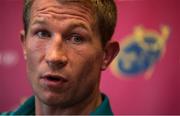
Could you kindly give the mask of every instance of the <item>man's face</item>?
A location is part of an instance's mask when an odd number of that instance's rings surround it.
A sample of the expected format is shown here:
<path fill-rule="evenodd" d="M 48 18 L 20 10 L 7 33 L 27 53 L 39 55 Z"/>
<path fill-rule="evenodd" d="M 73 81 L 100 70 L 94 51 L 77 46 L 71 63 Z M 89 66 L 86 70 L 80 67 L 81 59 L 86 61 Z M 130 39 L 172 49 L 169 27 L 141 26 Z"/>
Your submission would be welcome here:
<path fill-rule="evenodd" d="M 75 104 L 88 97 L 99 92 L 99 87 L 100 73 L 104 64 L 103 60 L 104 56 L 104 52 L 102 48 L 100 39 L 99 37 L 92 28 L 94 24 L 94 20 L 89 10 L 81 5 L 81 6 L 76 5 L 73 3 L 66 4 L 62 4 L 55 0 L 35 0 L 32 7 L 31 12 L 29 27 L 28 31 L 26 36 L 24 36 L 23 43 L 24 50 L 27 63 L 27 68 L 28 76 L 33 88 L 34 93 L 40 100 L 46 104 L 53 105 L 59 105 L 66 106 L 70 105 Z"/>

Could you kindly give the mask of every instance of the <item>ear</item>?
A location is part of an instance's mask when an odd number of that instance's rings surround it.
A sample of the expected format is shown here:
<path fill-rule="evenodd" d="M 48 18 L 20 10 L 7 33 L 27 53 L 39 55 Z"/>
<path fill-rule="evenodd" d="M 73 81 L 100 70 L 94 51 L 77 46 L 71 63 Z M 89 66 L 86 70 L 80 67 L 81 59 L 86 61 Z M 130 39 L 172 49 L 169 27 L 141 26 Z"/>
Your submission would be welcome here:
<path fill-rule="evenodd" d="M 24 57 L 25 61 L 27 59 L 27 55 L 26 52 L 27 54 L 26 49 L 26 40 L 25 31 L 23 30 L 20 31 L 20 37 L 21 43 L 23 50 Z"/>
<path fill-rule="evenodd" d="M 104 49 L 104 53 L 103 62 L 101 69 L 101 70 L 105 70 L 108 66 L 113 60 L 115 58 L 119 51 L 120 50 L 119 43 L 115 41 L 109 41 L 106 45 Z"/>

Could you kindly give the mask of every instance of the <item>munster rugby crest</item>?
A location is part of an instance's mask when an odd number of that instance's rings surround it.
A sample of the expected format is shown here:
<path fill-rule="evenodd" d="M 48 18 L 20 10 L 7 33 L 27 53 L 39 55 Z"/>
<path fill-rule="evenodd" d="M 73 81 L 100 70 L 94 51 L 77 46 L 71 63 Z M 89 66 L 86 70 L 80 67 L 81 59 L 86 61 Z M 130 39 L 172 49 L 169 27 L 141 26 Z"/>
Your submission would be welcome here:
<path fill-rule="evenodd" d="M 146 29 L 141 26 L 139 26 L 135 28 L 133 34 L 130 35 L 123 39 L 124 40 L 120 42 L 121 49 L 118 55 L 112 64 L 111 68 L 114 75 L 115 74 L 117 76 L 124 75 L 127 77 L 132 77 L 135 75 L 145 73 L 149 71 L 147 70 L 151 70 L 155 63 L 162 57 L 165 52 L 165 49 L 166 45 L 169 35 L 170 32 L 168 27 L 167 26 L 163 26 L 160 30 L 159 32 L 154 30 Z"/>

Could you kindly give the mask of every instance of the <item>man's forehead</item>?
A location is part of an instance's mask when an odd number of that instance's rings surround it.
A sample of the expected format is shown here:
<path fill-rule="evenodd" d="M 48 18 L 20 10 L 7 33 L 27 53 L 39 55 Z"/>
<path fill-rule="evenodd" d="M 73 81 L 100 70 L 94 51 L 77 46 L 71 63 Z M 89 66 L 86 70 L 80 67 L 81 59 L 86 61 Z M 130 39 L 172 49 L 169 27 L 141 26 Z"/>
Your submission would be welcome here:
<path fill-rule="evenodd" d="M 37 16 L 35 17 L 39 17 L 39 15 L 44 14 L 47 16 L 49 15 L 47 14 L 48 12 L 52 14 L 48 17 L 54 16 L 58 16 L 56 17 L 62 18 L 62 16 L 66 16 L 63 14 L 73 15 L 71 16 L 76 15 L 82 18 L 92 24 L 95 23 L 94 17 L 95 18 L 93 13 L 92 13 L 91 9 L 88 8 L 80 3 L 77 3 L 78 6 L 76 6 L 76 2 L 78 1 L 82 2 L 80 1 L 86 1 L 84 0 L 33 0 L 36 2 L 34 2 L 32 7 L 31 10 L 31 16 L 32 16 L 31 18 L 32 20 L 32 17 Z M 73 2 L 73 5 L 70 4 L 64 5 L 64 3 L 57 3 L 57 1 L 60 1 L 65 2 L 63 1 L 67 2 L 65 4 L 69 1 L 69 2 Z M 75 1 L 75 5 L 74 3 Z"/>
<path fill-rule="evenodd" d="M 94 17 L 90 11 L 88 12 L 86 9 L 75 6 L 71 6 L 66 7 L 66 6 L 60 3 L 60 5 L 56 3 L 58 2 L 57 1 L 76 1 L 82 1 L 80 0 L 35 0 L 34 5 L 31 10 L 30 23 L 30 25 L 34 27 L 34 25 L 42 25 L 51 26 L 54 24 L 51 22 L 57 22 L 57 24 L 63 21 L 64 19 L 69 18 L 68 20 L 69 20 L 74 18 L 79 19 L 74 22 L 73 21 L 75 20 L 71 20 L 71 24 L 65 26 L 67 27 L 76 28 L 74 27 L 79 27 L 83 28 L 88 31 L 96 29 L 95 28 L 95 22 Z M 43 4 L 44 3 L 48 2 L 47 3 L 49 4 Z M 38 5 L 42 4 L 41 6 Z M 55 2 L 56 4 L 54 4 Z"/>
<path fill-rule="evenodd" d="M 81 5 L 82 7 L 82 5 L 90 8 L 91 6 L 92 8 L 92 0 L 26 0 L 26 4 L 27 3 L 31 1 L 34 3 L 35 2 L 39 2 L 44 3 L 42 2 L 46 3 L 44 2 L 48 3 L 46 2 L 51 3 L 56 2 L 57 3 L 64 4 L 68 4 Z"/>
<path fill-rule="evenodd" d="M 52 7 L 57 8 L 61 8 L 62 10 L 65 9 L 69 9 L 76 8 L 73 10 L 81 10 L 81 12 L 85 13 L 83 14 L 87 14 L 92 15 L 90 16 L 94 18 L 95 14 L 94 11 L 91 6 L 89 2 L 88 1 L 90 0 L 32 0 L 34 1 L 31 8 L 31 13 L 35 11 L 35 12 L 40 10 L 44 10 L 43 9 L 51 7 L 52 9 Z"/>

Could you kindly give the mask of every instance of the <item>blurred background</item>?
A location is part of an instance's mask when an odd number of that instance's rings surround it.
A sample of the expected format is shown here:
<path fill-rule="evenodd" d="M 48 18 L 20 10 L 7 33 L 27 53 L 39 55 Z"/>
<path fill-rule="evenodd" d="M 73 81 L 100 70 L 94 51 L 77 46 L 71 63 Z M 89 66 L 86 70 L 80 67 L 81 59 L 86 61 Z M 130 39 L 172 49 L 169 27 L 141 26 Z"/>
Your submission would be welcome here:
<path fill-rule="evenodd" d="M 101 90 L 109 96 L 112 107 L 115 114 L 180 114 L 180 40 L 179 36 L 180 32 L 180 0 L 116 0 L 118 11 L 118 20 L 116 30 L 112 38 L 120 42 L 121 50 L 117 57 L 111 65 L 108 70 L 103 72 L 101 84 Z M 19 33 L 22 28 L 22 14 L 23 0 L 0 0 L 0 76 L 0 112 L 5 111 L 13 110 L 27 98 L 32 95 L 31 88 L 26 75 L 25 63 L 22 52 Z"/>

